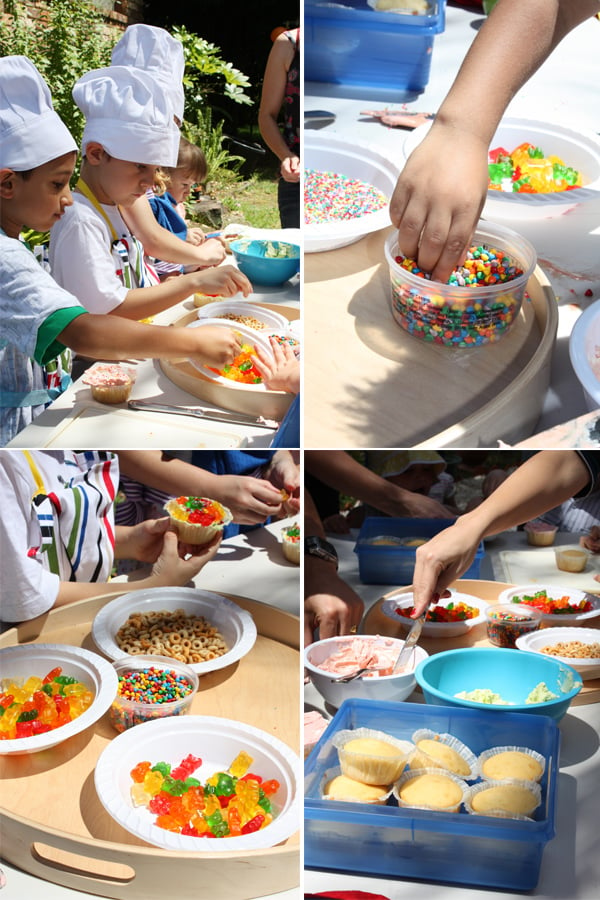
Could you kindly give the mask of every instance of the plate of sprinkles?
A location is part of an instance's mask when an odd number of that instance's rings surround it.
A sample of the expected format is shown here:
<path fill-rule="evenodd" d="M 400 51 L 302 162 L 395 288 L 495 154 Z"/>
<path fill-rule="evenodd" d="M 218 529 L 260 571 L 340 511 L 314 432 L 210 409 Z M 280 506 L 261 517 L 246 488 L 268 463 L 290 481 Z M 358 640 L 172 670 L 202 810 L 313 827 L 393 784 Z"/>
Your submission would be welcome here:
<path fill-rule="evenodd" d="M 189 716 L 160 719 L 142 724 L 119 735 L 105 748 L 96 765 L 94 780 L 98 796 L 108 813 L 126 830 L 152 845 L 169 850 L 213 853 L 264 849 L 283 842 L 298 830 L 301 822 L 297 781 L 300 768 L 299 757 L 283 742 L 264 731 L 249 725 L 219 717 Z"/>
<path fill-rule="evenodd" d="M 167 587 L 146 589 L 127 593 L 107 603 L 96 616 L 92 624 L 92 637 L 98 648 L 113 661 L 128 655 L 154 655 L 172 658 L 185 663 L 198 674 L 219 670 L 237 662 L 251 650 L 256 640 L 257 630 L 251 615 L 231 600 L 216 593 L 183 587 Z"/>
<path fill-rule="evenodd" d="M 484 601 L 474 596 L 450 590 L 450 597 L 441 599 L 437 604 L 431 605 L 428 610 L 422 631 L 423 636 L 438 637 L 454 637 L 465 633 L 475 626 L 485 621 L 485 610 L 488 604 Z M 409 629 L 414 620 L 410 616 L 414 608 L 412 591 L 392 595 L 383 601 L 380 609 L 383 614 Z"/>
<path fill-rule="evenodd" d="M 304 153 L 304 251 L 310 253 L 336 249 L 350 244 L 372 232 L 390 226 L 388 206 L 399 172 L 397 165 L 381 154 L 378 148 L 358 142 L 350 143 L 338 137 L 313 133 L 305 135 Z"/>
<path fill-rule="evenodd" d="M 509 604 L 526 604 L 539 610 L 542 614 L 542 625 L 577 625 L 590 619 L 600 616 L 600 598 L 584 591 L 555 585 L 536 584 L 517 585 L 503 591 L 498 598 L 498 603 Z"/>

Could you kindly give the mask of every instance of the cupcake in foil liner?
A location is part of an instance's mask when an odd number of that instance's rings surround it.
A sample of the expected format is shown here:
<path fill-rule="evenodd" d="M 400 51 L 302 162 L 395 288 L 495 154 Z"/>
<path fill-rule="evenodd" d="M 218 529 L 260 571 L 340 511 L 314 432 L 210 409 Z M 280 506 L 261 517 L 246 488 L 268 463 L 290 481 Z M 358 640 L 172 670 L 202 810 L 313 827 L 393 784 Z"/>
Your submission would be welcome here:
<path fill-rule="evenodd" d="M 367 784 L 380 785 L 390 785 L 397 780 L 405 767 L 413 746 L 410 742 L 396 738 L 384 732 L 367 728 L 360 728 L 340 731 L 333 738 L 333 743 L 337 750 L 342 773 L 350 778 Z"/>
<path fill-rule="evenodd" d="M 442 769 L 450 772 L 467 781 L 475 780 L 479 774 L 477 756 L 461 741 L 449 733 L 439 733 L 429 729 L 419 729 L 413 733 L 412 738 L 415 748 L 409 763 L 411 769 L 430 768 Z"/>
<path fill-rule="evenodd" d="M 478 764 L 480 776 L 487 781 L 514 780 L 520 781 L 541 782 L 546 766 L 546 760 L 544 756 L 535 750 L 525 747 L 511 746 L 496 746 L 481 753 L 478 758 Z"/>
<path fill-rule="evenodd" d="M 468 784 L 450 771 L 437 768 L 407 769 L 393 787 L 393 794 L 397 801 L 399 806 L 405 808 L 414 808 L 447 812 L 459 812 L 468 791 Z"/>
<path fill-rule="evenodd" d="M 531 819 L 533 814 L 540 804 L 542 792 L 539 784 L 529 781 L 521 781 L 514 779 L 506 779 L 495 781 L 482 781 L 470 787 L 464 801 L 465 808 L 469 814 L 490 816 L 506 818 L 520 818 Z"/>

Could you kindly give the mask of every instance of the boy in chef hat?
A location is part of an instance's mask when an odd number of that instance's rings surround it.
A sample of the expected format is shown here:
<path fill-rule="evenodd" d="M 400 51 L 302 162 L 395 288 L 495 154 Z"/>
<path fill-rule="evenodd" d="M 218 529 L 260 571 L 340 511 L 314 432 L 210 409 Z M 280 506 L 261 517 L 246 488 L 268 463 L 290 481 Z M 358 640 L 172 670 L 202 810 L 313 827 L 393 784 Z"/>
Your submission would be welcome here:
<path fill-rule="evenodd" d="M 47 232 L 70 209 L 72 201 L 69 185 L 76 159 L 76 143 L 53 109 L 50 93 L 41 75 L 30 60 L 22 56 L 0 57 L 0 332 L 0 445 L 5 445 L 58 395 L 65 384 L 56 384 L 56 371 L 49 377 L 43 368 L 68 346 L 88 357 L 114 360 L 151 357 L 172 358 L 190 354 L 205 363 L 220 367 L 233 359 L 237 350 L 237 342 L 217 335 L 200 336 L 201 329 L 151 327 L 123 319 L 117 324 L 105 316 L 88 315 L 75 296 L 62 289 L 39 264 L 19 236 L 24 226 Z"/>
<path fill-rule="evenodd" d="M 142 70 L 123 66 L 114 66 L 88 72 L 74 86 L 73 97 L 86 119 L 82 140 L 83 160 L 72 207 L 54 229 L 50 243 L 50 261 L 54 277 L 64 287 L 77 295 L 90 312 L 110 313 L 134 319 L 149 317 L 183 300 L 197 292 L 230 296 L 240 291 L 247 297 L 252 286 L 236 267 L 229 266 L 186 274 L 160 284 L 157 275 L 146 263 L 142 244 L 129 228 L 126 211 L 154 184 L 157 167 L 176 165 L 173 114 L 166 95 L 152 76 Z"/>
<path fill-rule="evenodd" d="M 180 41 L 161 28 L 145 24 L 135 24 L 128 27 L 113 49 L 111 57 L 112 65 L 128 66 L 143 70 L 152 76 L 164 91 L 171 106 L 176 124 L 181 126 L 184 116 L 184 95 L 183 80 L 185 65 L 183 46 Z M 196 268 L 219 264 L 226 258 L 226 248 L 223 242 L 217 238 L 205 239 L 200 228 L 187 229 L 183 237 L 179 237 L 159 223 L 149 202 L 155 196 L 153 190 L 148 190 L 147 197 L 139 198 L 127 211 L 128 222 L 150 256 L 163 261 L 158 268 L 159 274 L 179 274 L 184 266 Z M 177 153 L 180 149 L 179 133 L 176 132 Z"/>

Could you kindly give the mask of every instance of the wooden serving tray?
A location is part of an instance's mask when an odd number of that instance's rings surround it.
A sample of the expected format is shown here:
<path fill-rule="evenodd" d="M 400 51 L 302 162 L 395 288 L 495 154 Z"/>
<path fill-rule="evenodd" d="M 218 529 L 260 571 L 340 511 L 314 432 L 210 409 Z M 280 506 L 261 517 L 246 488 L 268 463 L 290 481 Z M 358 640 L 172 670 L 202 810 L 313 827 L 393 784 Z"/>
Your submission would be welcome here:
<path fill-rule="evenodd" d="M 381 607 L 387 597 L 404 590 L 412 590 L 409 586 L 396 588 L 378 600 L 366 613 L 360 630 L 367 634 L 378 634 L 391 637 L 404 638 L 407 632 L 407 626 L 399 619 L 398 624 L 382 612 Z M 483 623 L 475 626 L 467 632 L 457 637 L 443 638 L 435 638 L 423 635 L 419 638 L 419 643 L 430 655 L 447 650 L 478 646 L 489 647 L 494 646 L 488 641 L 486 625 Z M 491 581 L 465 579 L 454 582 L 450 587 L 462 592 L 475 596 L 490 604 L 497 602 L 500 592 L 512 586 L 507 583 Z M 584 681 L 582 689 L 572 701 L 573 706 L 596 702 L 600 702 L 600 678 Z M 585 622 L 585 627 L 592 627 L 600 629 L 599 617 Z"/>
<path fill-rule="evenodd" d="M 279 391 L 257 390 L 247 386 L 240 386 L 233 382 L 227 385 L 215 382 L 205 376 L 186 359 L 178 360 L 160 360 L 161 369 L 168 378 L 179 387 L 196 397 L 209 402 L 221 408 L 282 421 L 293 398 L 292 394 Z M 290 320 L 299 319 L 299 308 L 265 303 L 255 305 L 280 313 Z M 171 324 L 176 327 L 184 327 L 196 320 L 198 310 L 194 309 Z"/>
<path fill-rule="evenodd" d="M 512 329 L 495 344 L 459 350 L 427 344 L 405 332 L 393 319 L 390 306 L 391 284 L 383 247 L 388 233 L 379 231 L 344 249 L 306 255 L 304 269 L 304 311 L 305 329 L 304 366 L 305 447 L 460 447 L 495 446 L 499 438 L 511 444 L 530 436 L 537 422 L 550 377 L 550 364 L 558 323 L 557 300 L 543 272 L 538 267 L 527 285 L 531 301 L 525 300 L 520 314 Z"/>
<path fill-rule="evenodd" d="M 162 900 L 175 896 L 180 900 L 245 900 L 291 889 L 300 883 L 300 839 L 298 833 L 274 848 L 246 852 L 188 853 L 162 850 L 141 841 L 119 826 L 107 813 L 96 795 L 93 779 L 94 766 L 105 745 L 117 735 L 105 714 L 93 727 L 54 748 L 34 754 L 0 757 L 0 780 L 2 784 L 2 854 L 7 861 L 37 877 L 70 888 L 118 900 Z M 247 598 L 225 595 L 252 614 L 258 631 L 257 643 L 243 659 L 227 668 L 200 676 L 200 687 L 193 704 L 192 714 L 220 716 L 253 725 L 278 737 L 299 754 L 299 697 L 300 693 L 299 620 L 288 613 Z M 0 637 L 0 647 L 33 642 L 70 644 L 98 652 L 90 634 L 93 618 L 109 598 L 125 592 L 121 590 L 66 606 L 3 633 Z"/>

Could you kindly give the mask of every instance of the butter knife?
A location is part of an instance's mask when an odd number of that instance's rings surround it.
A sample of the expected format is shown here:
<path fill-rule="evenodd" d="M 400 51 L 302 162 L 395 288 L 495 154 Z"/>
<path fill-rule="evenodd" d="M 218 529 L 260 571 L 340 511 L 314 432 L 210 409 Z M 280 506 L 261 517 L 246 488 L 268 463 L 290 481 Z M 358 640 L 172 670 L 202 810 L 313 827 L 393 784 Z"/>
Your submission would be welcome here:
<path fill-rule="evenodd" d="M 391 674 L 396 674 L 403 664 L 405 664 L 409 658 L 415 645 L 420 637 L 425 620 L 427 610 L 425 610 L 413 623 L 403 646 L 397 658 Z"/>
<path fill-rule="evenodd" d="M 235 412 L 197 408 L 193 408 L 174 406 L 147 401 L 135 400 L 128 400 L 128 408 L 141 411 L 169 413 L 169 414 L 189 416 L 209 421 L 214 421 L 228 424 L 258 427 L 273 430 L 277 429 L 279 425 L 277 421 Z"/>

